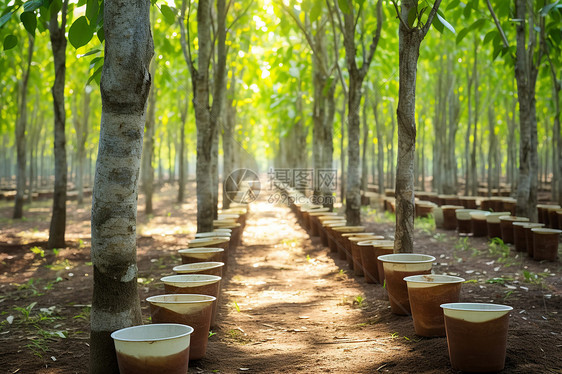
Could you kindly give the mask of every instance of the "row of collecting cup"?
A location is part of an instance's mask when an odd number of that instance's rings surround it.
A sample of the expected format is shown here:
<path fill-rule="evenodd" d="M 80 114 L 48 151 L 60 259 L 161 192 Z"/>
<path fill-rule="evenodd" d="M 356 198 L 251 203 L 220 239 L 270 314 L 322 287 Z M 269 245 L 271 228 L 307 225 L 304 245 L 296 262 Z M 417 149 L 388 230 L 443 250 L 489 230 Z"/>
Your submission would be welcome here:
<path fill-rule="evenodd" d="M 182 264 L 172 268 L 176 275 L 166 276 L 160 279 L 164 286 L 165 294 L 153 296 L 146 298 L 150 305 L 152 324 L 129 327 L 115 331 L 111 335 L 114 341 L 120 374 L 147 374 L 151 373 L 184 374 L 188 372 L 189 361 L 205 358 L 210 329 L 216 325 L 217 307 L 220 296 L 222 275 L 226 271 L 229 252 L 234 250 L 238 245 L 245 222 L 247 207 L 237 207 L 222 212 L 214 223 L 215 230 L 205 233 L 197 233 L 195 238 L 188 243 L 188 248 L 180 250 Z"/>
<path fill-rule="evenodd" d="M 324 244 L 330 247 L 333 252 L 339 252 L 340 258 L 346 259 L 356 275 L 365 277 L 367 283 L 376 283 L 385 284 L 392 312 L 399 315 L 412 315 L 415 333 L 421 336 L 446 336 L 451 364 L 454 369 L 471 372 L 499 371 L 503 369 L 505 362 L 509 313 L 513 307 L 497 304 L 459 302 L 461 286 L 465 279 L 453 276 L 431 274 L 435 257 L 424 254 L 392 253 L 393 243 L 373 233 L 365 233 L 365 226 L 346 226 L 344 218 L 334 213 L 328 213 L 326 208 L 311 204 L 296 204 L 292 207 L 302 225 L 313 236 L 320 236 Z"/>

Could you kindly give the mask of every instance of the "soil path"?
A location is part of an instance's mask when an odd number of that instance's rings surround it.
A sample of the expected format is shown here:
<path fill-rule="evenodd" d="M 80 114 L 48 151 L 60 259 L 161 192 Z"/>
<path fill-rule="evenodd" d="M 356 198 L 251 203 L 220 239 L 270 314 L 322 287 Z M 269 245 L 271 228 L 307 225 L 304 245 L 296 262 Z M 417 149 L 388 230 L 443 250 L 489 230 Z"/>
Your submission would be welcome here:
<path fill-rule="evenodd" d="M 400 356 L 411 350 L 403 334 L 377 322 L 382 316 L 370 312 L 374 307 L 385 314 L 387 323 L 398 318 L 390 315 L 382 287 L 358 282 L 339 268 L 347 265 L 329 256 L 329 251 L 320 244 L 319 239 L 310 240 L 287 207 L 277 207 L 265 202 L 252 203 L 252 211 L 243 236 L 243 243 L 232 257 L 228 275 L 224 282 L 220 329 L 220 341 L 211 342 L 206 360 L 191 366 L 198 371 L 235 372 L 239 371 L 256 372 L 354 373 L 383 371 L 397 365 Z M 440 339 L 442 367 L 423 370 L 410 359 L 402 372 L 447 372 L 447 356 L 445 339 Z M 423 364 L 423 359 L 419 356 L 419 364 Z"/>

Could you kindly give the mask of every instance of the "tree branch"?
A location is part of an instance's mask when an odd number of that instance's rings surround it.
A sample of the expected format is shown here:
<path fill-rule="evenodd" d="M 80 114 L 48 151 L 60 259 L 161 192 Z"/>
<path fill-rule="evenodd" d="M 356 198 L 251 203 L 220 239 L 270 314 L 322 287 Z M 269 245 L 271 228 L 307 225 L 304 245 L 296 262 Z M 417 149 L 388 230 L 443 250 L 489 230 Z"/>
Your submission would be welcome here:
<path fill-rule="evenodd" d="M 399 20 L 402 25 L 408 30 L 410 30 L 410 28 L 408 24 L 402 19 L 400 10 L 395 0 L 392 0 L 393 5 L 395 8 L 396 13 Z"/>
<path fill-rule="evenodd" d="M 500 34 L 503 43 L 505 48 L 509 48 L 509 43 L 505 34 L 494 11 L 490 2 L 490 0 L 486 0 L 487 6 L 493 19 L 496 26 Z"/>
<path fill-rule="evenodd" d="M 330 0 L 326 0 L 327 6 L 328 6 L 332 29 L 332 33 L 334 40 L 334 50 L 335 56 L 334 67 L 330 70 L 337 68 L 339 78 L 341 82 L 344 95 L 347 95 L 347 88 L 345 80 L 343 76 L 339 62 L 339 51 L 338 34 L 336 31 L 336 26 L 334 21 L 333 12 L 332 8 L 330 4 Z M 341 22 L 340 25 L 341 27 Z"/>
<path fill-rule="evenodd" d="M 187 8 L 188 12 L 186 23 L 189 25 L 190 16 L 191 8 L 191 0 L 186 0 L 182 0 L 182 3 L 180 13 L 180 17 L 178 21 L 180 28 L 180 36 L 182 51 L 187 65 L 193 78 L 196 71 L 193 64 L 190 45 L 191 45 L 189 27 L 187 27 L 187 37 L 186 34 L 186 28 L 183 21 L 185 14 Z M 187 2 L 189 1 L 189 8 Z"/>
<path fill-rule="evenodd" d="M 422 37 L 423 39 L 428 32 L 433 20 L 436 15 L 441 2 L 441 0 L 436 0 L 428 16 L 428 18 L 425 25 L 423 26 L 422 31 Z"/>
<path fill-rule="evenodd" d="M 234 25 L 239 21 L 239 19 L 245 15 L 253 4 L 253 0 L 249 3 L 249 4 L 244 10 L 241 14 L 239 14 L 227 28 L 227 32 L 229 32 Z M 228 7 L 229 9 L 230 7 L 230 2 Z"/>
<path fill-rule="evenodd" d="M 361 72 L 365 75 L 370 65 L 373 58 L 380 39 L 381 32 L 382 28 L 382 0 L 379 0 L 377 4 L 377 27 L 369 50 L 369 54 L 365 62 L 361 68 Z"/>

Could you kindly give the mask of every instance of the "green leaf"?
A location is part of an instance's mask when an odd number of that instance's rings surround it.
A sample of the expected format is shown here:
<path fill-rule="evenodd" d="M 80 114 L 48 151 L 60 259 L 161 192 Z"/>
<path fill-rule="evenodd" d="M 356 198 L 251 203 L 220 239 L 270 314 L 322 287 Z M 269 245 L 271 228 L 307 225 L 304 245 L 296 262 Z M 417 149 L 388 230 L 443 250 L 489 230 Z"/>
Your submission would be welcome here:
<path fill-rule="evenodd" d="M 481 18 L 474 22 L 470 27 L 470 29 L 471 31 L 480 29 L 488 22 L 487 19 L 483 18 Z"/>
<path fill-rule="evenodd" d="M 348 0 L 338 0 L 338 4 L 341 11 L 345 14 L 349 14 L 351 11 Z"/>
<path fill-rule="evenodd" d="M 497 33 L 498 35 L 498 31 L 494 29 L 486 34 L 483 41 L 483 44 L 486 44 L 493 40 L 496 35 Z"/>
<path fill-rule="evenodd" d="M 78 57 L 82 58 L 80 57 L 86 57 L 101 52 L 101 50 L 99 49 L 93 49 L 84 54 Z"/>
<path fill-rule="evenodd" d="M 323 2 L 321 1 L 315 1 L 310 12 L 310 21 L 313 22 L 317 20 L 320 16 L 322 14 L 323 6 Z"/>
<path fill-rule="evenodd" d="M 417 17 L 417 7 L 413 8 L 411 8 L 408 14 L 408 17 L 407 22 L 408 26 L 413 27 L 415 21 Z"/>
<path fill-rule="evenodd" d="M 101 79 L 101 75 L 103 67 L 103 65 L 96 70 L 94 72 L 89 78 L 86 84 L 87 85 L 89 85 L 92 81 L 93 79 L 99 86 Z"/>
<path fill-rule="evenodd" d="M 0 28 L 9 21 L 13 13 L 11 11 L 0 17 Z"/>
<path fill-rule="evenodd" d="M 458 32 L 456 39 L 456 44 L 459 44 L 466 35 L 471 31 L 469 26 L 469 28 L 465 28 Z"/>
<path fill-rule="evenodd" d="M 463 16 L 468 19 L 470 16 L 472 12 L 472 8 L 471 6 L 467 4 L 464 9 L 463 12 Z"/>
<path fill-rule="evenodd" d="M 323 96 L 327 96 L 330 89 L 332 85 L 334 77 L 329 77 L 326 81 L 325 86 L 324 84 L 323 90 L 322 92 Z"/>
<path fill-rule="evenodd" d="M 444 27 L 442 23 L 436 18 L 438 17 L 434 17 L 432 21 L 432 25 L 435 29 L 441 33 L 443 33 L 444 29 Z"/>
<path fill-rule="evenodd" d="M 456 32 L 453 26 L 446 21 L 438 12 L 436 15 L 438 19 L 443 25 L 443 26 L 449 30 L 454 34 L 456 34 Z"/>
<path fill-rule="evenodd" d="M 86 16 L 87 18 L 90 22 L 92 24 L 97 20 L 99 9 L 99 5 L 98 0 L 87 0 L 86 9 Z"/>
<path fill-rule="evenodd" d="M 71 44 L 77 49 L 87 44 L 93 37 L 93 33 L 91 28 L 85 16 L 81 16 L 75 20 L 71 27 L 70 26 L 68 37 Z"/>
<path fill-rule="evenodd" d="M 23 12 L 20 16 L 20 19 L 28 33 L 32 35 L 32 36 L 36 34 L 35 33 L 37 25 L 37 21 L 35 13 L 25 11 L 27 12 Z"/>
<path fill-rule="evenodd" d="M 174 24 L 176 21 L 176 14 L 174 10 L 168 6 L 164 4 L 162 4 L 160 8 L 161 12 L 164 17 L 165 21 L 169 24 Z"/>
<path fill-rule="evenodd" d="M 446 11 L 448 11 L 457 8 L 460 4 L 460 0 L 454 0 L 450 2 L 446 9 Z"/>
<path fill-rule="evenodd" d="M 44 4 L 43 0 L 30 0 L 24 4 L 24 12 L 32 12 L 40 7 Z"/>
<path fill-rule="evenodd" d="M 11 35 L 7 35 L 4 40 L 3 43 L 4 50 L 8 50 L 13 48 L 17 45 L 18 41 L 17 37 L 14 35 L 13 35 L 9 34 Z"/>
<path fill-rule="evenodd" d="M 99 41 L 101 42 L 99 43 L 103 43 L 105 39 L 104 28 L 102 27 L 96 32 Z"/>
<path fill-rule="evenodd" d="M 545 6 L 541 9 L 541 16 L 546 16 L 552 9 L 558 5 L 559 1 L 559 0 L 556 1 L 556 2 L 549 4 Z"/>

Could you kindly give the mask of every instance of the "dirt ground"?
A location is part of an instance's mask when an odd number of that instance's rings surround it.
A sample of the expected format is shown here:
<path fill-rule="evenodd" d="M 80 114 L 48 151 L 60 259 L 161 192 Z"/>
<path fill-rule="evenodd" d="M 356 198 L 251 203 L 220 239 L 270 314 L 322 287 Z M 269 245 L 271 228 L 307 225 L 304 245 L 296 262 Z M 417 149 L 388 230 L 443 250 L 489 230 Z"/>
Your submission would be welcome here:
<path fill-rule="evenodd" d="M 251 206 L 241 245 L 230 255 L 228 272 L 223 279 L 218 324 L 210 339 L 206 359 L 190 363 L 190 373 L 455 373 L 450 367 L 446 338 L 422 338 L 415 335 L 411 318 L 392 315 L 383 287 L 365 283 L 364 278 L 354 276 L 346 262 L 322 246 L 318 238 L 310 238 L 287 207 L 270 205 L 263 196 Z M 68 204 L 68 247 L 57 251 L 46 250 L 51 201 L 35 202 L 27 208 L 25 221 L 11 221 L 12 204 L 0 201 L 0 373 L 84 373 L 88 371 L 89 308 L 92 290 L 89 225 L 90 205 Z M 467 279 L 461 290 L 461 301 L 502 303 L 514 307 L 510 320 L 505 373 L 562 373 L 562 284 L 560 263 L 536 262 L 515 253 L 512 248 L 493 246 L 484 238 L 459 238 L 455 232 L 435 229 L 431 220 L 416 221 L 416 252 L 436 256 L 433 273 L 457 275 Z M 171 274 L 173 266 L 181 262 L 177 253 L 195 233 L 195 204 L 174 204 L 175 190 L 165 185 L 156 198 L 154 215 L 146 216 L 140 199 L 138 234 L 139 290 L 144 316 L 148 323 L 149 307 L 144 298 L 163 293 L 162 276 Z M 392 217 L 366 208 L 363 217 L 368 230 L 390 237 L 393 233 Z"/>

